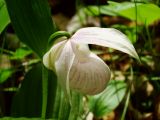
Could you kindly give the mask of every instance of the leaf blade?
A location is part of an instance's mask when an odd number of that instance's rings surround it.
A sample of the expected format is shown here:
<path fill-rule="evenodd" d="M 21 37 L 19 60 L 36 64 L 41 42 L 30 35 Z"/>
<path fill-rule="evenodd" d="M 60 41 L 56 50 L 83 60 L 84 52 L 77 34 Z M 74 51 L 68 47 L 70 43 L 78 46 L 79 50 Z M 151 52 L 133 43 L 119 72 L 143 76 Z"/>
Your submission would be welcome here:
<path fill-rule="evenodd" d="M 11 20 L 12 24 L 14 29 L 21 41 L 28 45 L 30 48 L 38 54 L 41 58 L 46 50 L 47 45 L 49 36 L 54 32 L 54 29 L 50 13 L 47 1 L 43 0 L 22 0 L 24 1 L 18 0 L 6 0 L 8 10 Z"/>
<path fill-rule="evenodd" d="M 10 19 L 8 13 L 5 2 L 4 0 L 0 0 L 0 23 L 1 21 L 0 26 L 0 35 L 2 33 L 6 26 L 10 23 Z"/>
<path fill-rule="evenodd" d="M 115 109 L 119 104 L 123 98 L 125 94 L 127 87 L 127 85 L 122 81 L 110 81 L 110 82 L 105 90 L 101 93 L 97 95 L 89 97 L 89 105 L 90 111 L 92 111 L 96 117 L 102 117 L 102 116 L 107 114 L 108 113 L 109 113 Z"/>

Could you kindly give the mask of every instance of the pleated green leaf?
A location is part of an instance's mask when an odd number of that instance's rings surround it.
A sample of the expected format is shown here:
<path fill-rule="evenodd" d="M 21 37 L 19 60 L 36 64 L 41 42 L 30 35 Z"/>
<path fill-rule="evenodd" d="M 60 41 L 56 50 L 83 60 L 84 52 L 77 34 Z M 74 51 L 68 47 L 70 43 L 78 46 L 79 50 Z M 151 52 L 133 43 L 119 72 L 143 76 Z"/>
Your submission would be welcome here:
<path fill-rule="evenodd" d="M 50 13 L 50 10 L 48 6 L 47 0 L 6 0 L 6 2 L 12 25 L 13 25 L 13 27 L 20 40 L 26 44 L 34 51 L 38 54 L 38 56 L 42 57 L 46 49 L 49 36 L 54 32 L 53 22 L 52 21 Z"/>
<path fill-rule="evenodd" d="M 25 79 L 23 81 L 19 90 L 16 94 L 13 100 L 11 114 L 11 116 L 18 117 L 41 117 L 41 113 L 42 99 L 42 80 L 42 67 L 40 64 L 36 66 L 25 75 Z"/>

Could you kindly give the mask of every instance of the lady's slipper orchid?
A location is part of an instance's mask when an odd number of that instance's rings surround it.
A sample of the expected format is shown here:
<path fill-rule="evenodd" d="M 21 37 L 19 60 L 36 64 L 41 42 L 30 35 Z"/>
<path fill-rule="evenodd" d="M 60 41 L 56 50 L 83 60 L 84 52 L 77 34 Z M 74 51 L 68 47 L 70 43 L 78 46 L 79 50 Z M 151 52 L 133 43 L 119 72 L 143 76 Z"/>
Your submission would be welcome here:
<path fill-rule="evenodd" d="M 108 47 L 119 50 L 128 54 L 137 59 L 139 59 L 139 58 L 133 46 L 125 35 L 116 29 L 110 28 L 109 28 L 87 27 L 89 28 L 83 28 L 77 31 L 72 37 L 67 40 L 62 41 L 56 44 L 44 55 L 43 60 L 44 65 L 48 68 L 56 72 L 57 74 L 58 80 L 60 83 L 63 89 L 68 92 L 72 89 L 73 89 L 80 92 L 85 94 L 94 95 L 99 93 L 105 89 L 111 75 L 109 67 L 95 54 L 90 51 L 88 47 L 88 44 L 93 44 Z"/>

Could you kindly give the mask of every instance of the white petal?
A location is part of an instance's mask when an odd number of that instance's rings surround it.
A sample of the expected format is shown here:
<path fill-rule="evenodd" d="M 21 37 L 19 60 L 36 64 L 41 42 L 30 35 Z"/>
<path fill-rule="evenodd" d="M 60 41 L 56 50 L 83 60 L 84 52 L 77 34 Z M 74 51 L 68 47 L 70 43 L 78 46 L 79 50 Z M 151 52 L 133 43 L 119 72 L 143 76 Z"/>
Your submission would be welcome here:
<path fill-rule="evenodd" d="M 87 27 L 89 28 L 84 28 L 80 29 L 71 37 L 71 41 L 72 41 L 76 42 L 80 44 L 80 43 L 87 44 L 93 44 L 108 47 L 119 50 L 123 52 L 128 54 L 137 59 L 139 59 L 139 58 L 133 46 L 125 35 L 119 31 L 115 29 L 111 28 L 105 28 L 91 27 Z"/>
<path fill-rule="evenodd" d="M 97 94 L 101 92 L 105 89 L 107 84 L 110 79 L 111 74 L 109 69 L 108 67 L 99 57 L 92 53 L 91 52 L 89 56 L 82 59 L 79 59 L 78 55 L 77 54 L 72 65 L 69 75 L 70 84 L 70 88 L 78 91 L 85 94 L 93 95 Z"/>
<path fill-rule="evenodd" d="M 63 89 L 65 93 L 65 95 L 66 93 L 69 98 L 70 96 L 69 81 L 69 72 L 74 59 L 75 55 L 72 49 L 72 47 L 70 41 L 67 41 L 64 47 L 61 52 L 59 57 L 58 58 L 55 63 L 56 73 L 57 73 L 58 81 L 60 82 L 61 86 Z"/>
<path fill-rule="evenodd" d="M 58 43 L 54 45 L 53 46 L 43 57 L 43 63 L 45 66 L 46 67 L 49 69 L 53 70 L 54 71 L 55 71 L 55 67 L 53 66 L 55 66 L 55 62 L 59 55 L 60 55 L 62 48 L 63 50 L 64 45 L 66 42 L 66 40 L 63 41 Z"/>

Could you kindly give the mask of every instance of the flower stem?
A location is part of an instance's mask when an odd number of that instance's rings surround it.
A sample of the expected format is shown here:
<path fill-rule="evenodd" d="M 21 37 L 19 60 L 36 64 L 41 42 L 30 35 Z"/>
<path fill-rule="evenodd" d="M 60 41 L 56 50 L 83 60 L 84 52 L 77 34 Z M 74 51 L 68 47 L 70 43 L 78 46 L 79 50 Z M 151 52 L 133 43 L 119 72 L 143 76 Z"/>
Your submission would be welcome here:
<path fill-rule="evenodd" d="M 48 90 L 48 71 L 43 65 L 42 67 L 42 110 L 41 115 L 42 119 L 45 119 L 46 115 L 47 104 Z"/>
<path fill-rule="evenodd" d="M 48 42 L 48 46 L 49 48 L 50 44 L 54 44 L 52 43 L 57 39 L 62 37 L 66 37 L 68 40 L 71 36 L 68 32 L 64 31 L 58 31 L 56 32 L 55 32 L 49 37 Z"/>

